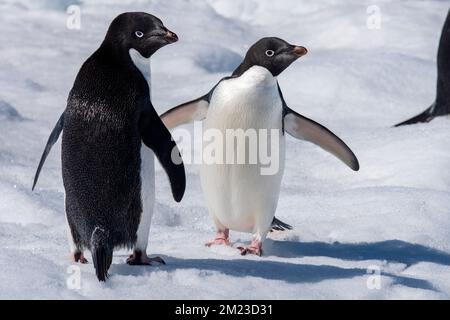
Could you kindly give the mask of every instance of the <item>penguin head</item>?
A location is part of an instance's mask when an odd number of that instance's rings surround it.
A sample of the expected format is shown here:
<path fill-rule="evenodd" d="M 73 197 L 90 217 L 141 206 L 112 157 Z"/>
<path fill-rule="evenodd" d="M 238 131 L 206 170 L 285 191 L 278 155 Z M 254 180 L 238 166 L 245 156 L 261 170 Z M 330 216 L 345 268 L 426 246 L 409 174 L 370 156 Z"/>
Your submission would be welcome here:
<path fill-rule="evenodd" d="M 262 66 L 270 71 L 275 78 L 277 76 L 296 60 L 307 53 L 307 49 L 305 47 L 301 46 L 292 45 L 282 39 L 274 37 L 267 37 L 261 39 L 251 46 L 246 55 L 243 62 L 232 75 L 239 75 L 241 74 L 253 66 Z"/>
<path fill-rule="evenodd" d="M 163 25 L 162 21 L 153 15 L 142 12 L 129 12 L 118 15 L 112 22 L 108 30 L 104 43 L 124 53 L 128 54 L 130 49 L 134 49 L 140 53 L 145 58 L 151 57 L 157 50 L 166 45 L 178 41 L 177 35 L 169 30 Z"/>

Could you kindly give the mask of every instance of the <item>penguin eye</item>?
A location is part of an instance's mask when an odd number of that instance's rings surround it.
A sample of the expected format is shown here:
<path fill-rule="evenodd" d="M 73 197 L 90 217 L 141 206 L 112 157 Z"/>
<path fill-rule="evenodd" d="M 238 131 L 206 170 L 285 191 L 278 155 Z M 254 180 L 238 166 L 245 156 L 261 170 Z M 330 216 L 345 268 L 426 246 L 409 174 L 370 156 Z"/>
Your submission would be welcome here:
<path fill-rule="evenodd" d="M 271 57 L 273 56 L 275 52 L 272 50 L 268 50 L 265 52 L 266 56 Z"/>
<path fill-rule="evenodd" d="M 141 38 L 143 37 L 144 33 L 141 31 L 136 31 L 135 33 L 136 37 Z"/>

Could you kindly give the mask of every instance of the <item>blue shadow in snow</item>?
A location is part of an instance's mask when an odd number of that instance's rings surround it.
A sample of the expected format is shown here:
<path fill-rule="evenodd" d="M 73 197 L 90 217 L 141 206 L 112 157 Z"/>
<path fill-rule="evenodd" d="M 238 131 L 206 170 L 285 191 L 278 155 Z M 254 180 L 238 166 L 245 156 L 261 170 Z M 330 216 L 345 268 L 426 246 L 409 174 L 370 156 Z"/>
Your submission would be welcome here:
<path fill-rule="evenodd" d="M 149 273 L 155 270 L 162 270 L 169 273 L 180 269 L 196 269 L 207 278 L 210 272 L 219 272 L 223 274 L 238 278 L 249 277 L 255 277 L 267 280 L 275 280 L 284 281 L 288 283 L 316 283 L 327 280 L 349 279 L 355 277 L 368 276 L 366 269 L 358 268 L 343 268 L 335 266 L 325 265 L 318 265 L 298 264 L 282 262 L 268 261 L 263 258 L 257 259 L 235 259 L 231 260 L 207 259 L 182 259 L 166 256 L 162 256 L 168 265 L 154 267 L 150 266 L 129 266 L 125 264 L 115 264 L 111 266 L 110 275 L 118 274 L 123 275 L 145 276 Z M 383 273 L 383 275 L 390 277 L 396 284 L 400 284 L 408 287 L 435 291 L 431 283 L 425 280 L 406 277 Z M 363 277 L 361 281 L 365 281 Z"/>
<path fill-rule="evenodd" d="M 398 240 L 392 240 L 370 243 L 336 243 L 312 242 L 308 243 L 285 241 L 279 241 L 267 240 L 265 243 L 265 255 L 289 258 L 308 256 L 321 256 L 347 260 L 355 260 L 359 261 L 366 260 L 385 260 L 391 262 L 396 262 L 403 263 L 409 266 L 421 262 L 430 262 L 450 266 L 450 254 L 445 252 L 430 248 L 422 245 L 410 243 Z"/>

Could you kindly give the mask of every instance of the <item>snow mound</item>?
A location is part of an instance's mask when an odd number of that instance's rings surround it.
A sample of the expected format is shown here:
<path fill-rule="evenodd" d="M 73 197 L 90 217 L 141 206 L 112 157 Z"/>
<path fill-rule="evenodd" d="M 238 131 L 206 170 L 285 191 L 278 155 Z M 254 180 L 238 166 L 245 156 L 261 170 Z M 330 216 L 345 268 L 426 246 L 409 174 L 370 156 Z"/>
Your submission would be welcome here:
<path fill-rule="evenodd" d="M 195 63 L 200 67 L 210 73 L 230 73 L 243 61 L 243 57 L 236 53 L 228 49 L 222 47 L 216 46 L 205 46 L 194 58 Z"/>
<path fill-rule="evenodd" d="M 24 119 L 23 118 L 15 108 L 8 103 L 2 100 L 0 100 L 0 120 L 16 121 L 20 121 Z"/>

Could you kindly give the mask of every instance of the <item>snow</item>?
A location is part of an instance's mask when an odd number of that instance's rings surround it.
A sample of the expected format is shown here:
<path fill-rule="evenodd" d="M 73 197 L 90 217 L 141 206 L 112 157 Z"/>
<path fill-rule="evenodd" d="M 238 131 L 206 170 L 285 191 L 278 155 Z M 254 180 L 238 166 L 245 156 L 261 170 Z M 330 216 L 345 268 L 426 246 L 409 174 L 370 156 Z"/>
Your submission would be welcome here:
<path fill-rule="evenodd" d="M 305 298 L 424 299 L 450 298 L 450 141 L 449 118 L 439 118 L 430 123 L 392 129 L 392 125 L 422 111 L 432 103 L 435 94 L 436 54 L 440 31 L 449 6 L 448 1 L 390 0 L 370 1 L 350 0 L 344 5 L 337 1 L 260 0 L 156 1 L 22 1 L 0 0 L 1 31 L 0 37 L 0 298 L 125 299 L 222 299 L 301 299 Z M 162 49 L 153 57 L 153 102 L 159 112 L 205 93 L 222 77 L 229 74 L 239 63 L 249 46 L 262 36 L 277 36 L 308 48 L 310 53 L 296 62 L 278 78 L 289 106 L 328 127 L 350 145 L 359 158 L 361 170 L 355 173 L 331 156 L 312 145 L 288 137 L 286 168 L 276 216 L 294 226 L 293 231 L 271 234 L 266 242 L 264 257 L 240 256 L 235 246 L 250 241 L 249 234 L 231 232 L 233 248 L 207 248 L 202 244 L 212 238 L 214 231 L 201 191 L 198 165 L 187 165 L 187 191 L 180 205 L 173 201 L 165 173 L 157 166 L 157 203 L 149 241 L 149 252 L 164 257 L 167 266 L 133 267 L 124 264 L 129 251 L 116 251 L 108 282 L 98 283 L 92 264 L 81 266 L 81 286 L 78 290 L 67 286 L 69 265 L 59 142 L 54 148 L 45 165 L 36 192 L 31 192 L 32 179 L 48 135 L 65 107 L 66 99 L 80 65 L 99 45 L 111 20 L 123 11 L 147 11 L 160 17 L 168 27 L 179 35 L 180 42 Z M 81 30 L 66 29 L 66 6 L 77 3 L 81 5 Z M 366 25 L 368 6 L 376 4 L 381 9 L 381 29 L 370 30 Z M 379 290 L 370 286 L 372 270 L 382 270 Z"/>

